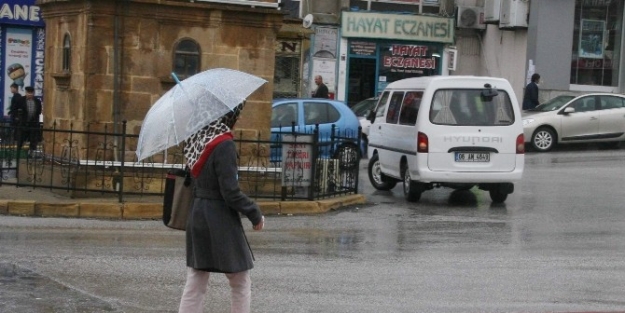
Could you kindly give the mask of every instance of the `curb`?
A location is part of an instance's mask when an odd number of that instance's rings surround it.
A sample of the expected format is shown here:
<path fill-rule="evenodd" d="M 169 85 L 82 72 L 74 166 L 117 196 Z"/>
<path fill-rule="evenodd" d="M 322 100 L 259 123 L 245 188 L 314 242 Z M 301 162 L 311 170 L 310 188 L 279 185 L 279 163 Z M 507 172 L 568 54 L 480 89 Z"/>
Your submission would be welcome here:
<path fill-rule="evenodd" d="M 0 202 L 0 215 L 30 216 L 45 217 L 66 217 L 133 220 L 144 219 L 161 219 L 163 210 L 162 203 L 136 203 L 132 202 L 120 203 L 53 203 L 16 200 L 5 200 Z M 274 201 L 261 201 L 257 202 L 264 215 L 299 215 L 324 213 L 346 206 L 366 203 L 366 196 L 358 194 L 334 198 L 312 201 L 286 201 L 282 202 Z"/>

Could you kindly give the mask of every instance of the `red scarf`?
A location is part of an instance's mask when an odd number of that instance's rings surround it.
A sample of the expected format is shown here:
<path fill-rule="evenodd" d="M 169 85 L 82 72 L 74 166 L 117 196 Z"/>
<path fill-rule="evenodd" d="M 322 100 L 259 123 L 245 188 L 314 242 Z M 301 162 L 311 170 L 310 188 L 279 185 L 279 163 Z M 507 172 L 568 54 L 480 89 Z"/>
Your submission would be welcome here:
<path fill-rule="evenodd" d="M 191 174 L 194 178 L 198 177 L 205 163 L 217 145 L 224 141 L 233 139 L 233 136 L 231 132 L 227 132 L 217 136 L 208 142 L 206 146 L 200 156 L 191 169 Z"/>

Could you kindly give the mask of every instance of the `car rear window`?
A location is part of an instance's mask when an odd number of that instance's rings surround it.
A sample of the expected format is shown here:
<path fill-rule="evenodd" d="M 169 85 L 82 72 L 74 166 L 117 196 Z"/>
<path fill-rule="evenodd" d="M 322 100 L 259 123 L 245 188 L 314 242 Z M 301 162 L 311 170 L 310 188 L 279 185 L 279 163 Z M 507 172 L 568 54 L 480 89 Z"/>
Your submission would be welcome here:
<path fill-rule="evenodd" d="M 515 120 L 511 101 L 509 95 L 504 90 L 498 90 L 498 94 L 493 97 L 483 97 L 482 94 L 483 89 L 442 89 L 435 92 L 429 114 L 430 121 L 434 124 L 457 126 L 499 126 L 512 125 Z"/>

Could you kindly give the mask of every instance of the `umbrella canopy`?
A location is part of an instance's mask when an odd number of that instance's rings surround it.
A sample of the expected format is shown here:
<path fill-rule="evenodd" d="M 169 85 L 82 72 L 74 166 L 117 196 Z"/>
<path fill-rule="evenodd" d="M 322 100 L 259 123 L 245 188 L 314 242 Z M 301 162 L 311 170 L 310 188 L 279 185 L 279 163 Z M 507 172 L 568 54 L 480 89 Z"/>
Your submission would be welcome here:
<path fill-rule="evenodd" d="M 151 156 L 168 148 L 177 145 L 215 120 L 226 114 L 238 105 L 245 101 L 248 96 L 267 81 L 254 75 L 231 69 L 218 68 L 205 71 L 192 76 L 180 82 L 173 88 L 163 95 L 149 110 L 143 122 L 139 137 L 136 153 L 139 161 Z"/>

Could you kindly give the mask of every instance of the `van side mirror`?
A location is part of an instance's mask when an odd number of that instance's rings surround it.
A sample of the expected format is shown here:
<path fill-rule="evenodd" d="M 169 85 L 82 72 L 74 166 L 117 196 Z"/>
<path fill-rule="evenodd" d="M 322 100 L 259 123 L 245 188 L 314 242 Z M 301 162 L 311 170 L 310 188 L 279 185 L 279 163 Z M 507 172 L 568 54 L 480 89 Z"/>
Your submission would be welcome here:
<path fill-rule="evenodd" d="M 366 115 L 366 119 L 370 121 L 372 123 L 374 122 L 376 114 L 375 115 L 375 110 L 368 110 Z"/>

